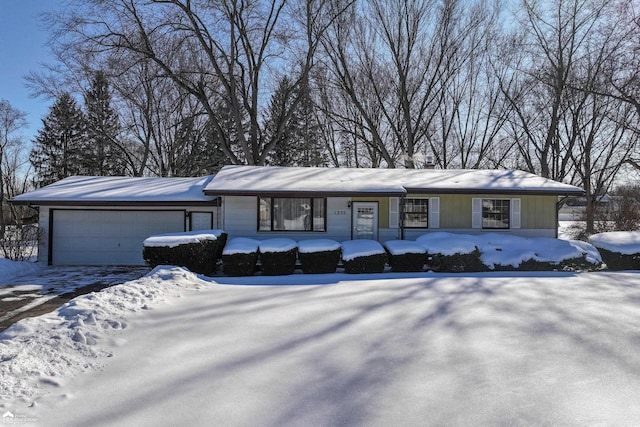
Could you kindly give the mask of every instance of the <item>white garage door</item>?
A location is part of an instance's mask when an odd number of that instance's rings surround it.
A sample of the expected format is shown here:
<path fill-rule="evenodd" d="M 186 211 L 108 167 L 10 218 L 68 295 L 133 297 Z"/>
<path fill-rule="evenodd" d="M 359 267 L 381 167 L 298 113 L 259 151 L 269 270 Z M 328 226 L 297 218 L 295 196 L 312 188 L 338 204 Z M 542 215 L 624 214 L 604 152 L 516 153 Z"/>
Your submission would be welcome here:
<path fill-rule="evenodd" d="M 143 241 L 148 237 L 155 234 L 184 231 L 185 217 L 184 211 L 143 211 L 69 210 L 53 210 L 51 263 L 57 265 L 143 265 L 144 261 L 142 257 Z"/>

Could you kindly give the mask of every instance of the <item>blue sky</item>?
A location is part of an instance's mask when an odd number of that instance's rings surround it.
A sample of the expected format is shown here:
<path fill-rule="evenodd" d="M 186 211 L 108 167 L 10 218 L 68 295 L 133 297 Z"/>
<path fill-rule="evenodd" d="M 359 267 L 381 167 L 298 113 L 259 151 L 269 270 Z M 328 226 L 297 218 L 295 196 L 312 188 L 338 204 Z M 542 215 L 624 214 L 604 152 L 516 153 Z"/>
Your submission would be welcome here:
<path fill-rule="evenodd" d="M 52 60 L 45 45 L 48 37 L 46 30 L 42 27 L 39 16 L 42 12 L 60 7 L 62 0 L 0 0 L 0 98 L 8 101 L 14 107 L 26 112 L 29 127 L 22 132 L 28 141 L 32 140 L 41 126 L 41 119 L 48 113 L 50 101 L 42 98 L 33 99 L 29 95 L 29 91 L 25 86 L 24 77 L 31 71 L 36 71 L 41 68 L 41 64 Z"/>

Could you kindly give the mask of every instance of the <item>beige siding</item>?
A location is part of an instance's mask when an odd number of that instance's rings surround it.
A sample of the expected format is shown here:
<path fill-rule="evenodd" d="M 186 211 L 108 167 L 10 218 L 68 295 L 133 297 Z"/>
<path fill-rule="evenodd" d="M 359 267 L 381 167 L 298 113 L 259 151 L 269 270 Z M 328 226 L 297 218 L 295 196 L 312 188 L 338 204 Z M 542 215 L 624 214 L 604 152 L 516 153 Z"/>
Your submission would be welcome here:
<path fill-rule="evenodd" d="M 521 229 L 556 229 L 556 208 L 557 196 L 509 196 L 485 194 L 481 195 L 451 195 L 441 194 L 439 195 L 421 195 L 421 197 L 440 197 L 440 229 L 466 229 L 471 228 L 471 202 L 473 198 L 493 198 L 497 199 L 512 198 L 520 198 L 522 203 L 521 208 Z M 413 197 L 409 195 L 406 197 Z"/>

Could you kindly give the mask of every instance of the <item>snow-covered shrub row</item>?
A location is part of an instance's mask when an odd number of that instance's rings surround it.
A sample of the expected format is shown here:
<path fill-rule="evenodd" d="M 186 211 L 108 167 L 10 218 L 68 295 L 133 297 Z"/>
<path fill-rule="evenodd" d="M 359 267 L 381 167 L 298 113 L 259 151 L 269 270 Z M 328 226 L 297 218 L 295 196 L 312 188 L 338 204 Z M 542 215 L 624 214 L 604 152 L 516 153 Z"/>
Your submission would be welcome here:
<path fill-rule="evenodd" d="M 395 272 L 416 272 L 423 271 L 427 258 L 426 249 L 417 242 L 404 240 L 392 240 L 384 243 L 384 246 L 388 254 L 388 261 L 392 271 Z"/>
<path fill-rule="evenodd" d="M 587 243 L 578 241 L 571 241 L 549 238 L 529 238 L 497 233 L 489 233 L 477 235 L 469 235 L 440 232 L 435 232 L 422 235 L 416 241 L 424 246 L 430 259 L 430 266 L 433 270 L 457 272 L 468 271 L 517 270 L 591 270 L 600 268 L 602 261 L 598 252 L 593 246 Z"/>
<path fill-rule="evenodd" d="M 387 259 L 387 253 L 381 244 L 374 240 L 361 239 L 363 240 L 356 240 L 346 241 L 342 243 L 342 260 L 345 273 L 379 273 L 383 272 Z"/>
<path fill-rule="evenodd" d="M 154 267 L 161 265 L 170 265 L 183 266 L 194 272 L 207 275 L 215 273 L 217 262 L 225 245 L 227 236 L 222 230 L 199 230 L 189 232 L 169 233 L 151 236 L 144 241 L 143 258 L 149 266 Z"/>
<path fill-rule="evenodd" d="M 605 263 L 609 269 L 616 270 L 633 270 L 640 269 L 640 232 L 608 232 L 591 235 L 589 238 L 589 242 L 598 249 Z"/>
<path fill-rule="evenodd" d="M 308 274 L 320 274 L 333 273 L 336 271 L 341 258 L 342 247 L 340 243 L 329 239 L 310 239 L 298 241 L 298 255 L 301 265 L 303 273 Z"/>
<path fill-rule="evenodd" d="M 297 255 L 297 244 L 294 240 L 285 238 L 275 238 L 261 241 L 259 245 L 259 256 L 263 274 L 271 276 L 280 275 L 286 275 L 293 274 L 296 265 Z"/>

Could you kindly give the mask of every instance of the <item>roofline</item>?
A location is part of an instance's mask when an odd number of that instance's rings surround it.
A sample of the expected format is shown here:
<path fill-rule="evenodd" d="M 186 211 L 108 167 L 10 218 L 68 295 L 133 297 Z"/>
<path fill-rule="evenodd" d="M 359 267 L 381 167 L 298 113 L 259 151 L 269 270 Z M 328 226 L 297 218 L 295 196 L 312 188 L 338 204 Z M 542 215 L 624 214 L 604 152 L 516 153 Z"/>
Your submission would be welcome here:
<path fill-rule="evenodd" d="M 204 194 L 210 196 L 216 195 L 219 196 L 255 196 L 278 197 L 286 196 L 305 197 L 323 197 L 327 196 L 340 197 L 358 196 L 381 197 L 397 197 L 406 194 L 406 191 L 325 191 L 301 191 L 271 190 L 267 191 L 247 190 L 204 190 Z"/>
<path fill-rule="evenodd" d="M 406 188 L 408 194 L 469 194 L 473 195 L 488 194 L 522 195 L 581 195 L 586 194 L 584 190 L 577 188 L 575 190 L 569 189 L 551 189 L 545 190 L 539 189 L 535 190 L 519 189 L 463 189 L 457 188 L 453 189 L 441 188 L 436 189 L 414 188 Z"/>
<path fill-rule="evenodd" d="M 326 196 L 341 197 L 359 196 L 380 197 L 396 197 L 408 194 L 456 194 L 460 195 L 464 194 L 475 195 L 489 194 L 512 195 L 585 195 L 584 190 L 578 189 L 559 189 L 537 190 L 515 189 L 461 189 L 457 188 L 453 189 L 449 188 L 428 189 L 422 188 L 406 188 L 405 191 L 370 192 L 364 191 L 269 191 L 235 190 L 204 190 L 204 195 L 233 196 L 261 196 L 272 197 L 285 196 L 308 197 L 322 197 Z"/>
<path fill-rule="evenodd" d="M 129 206 L 132 207 L 161 207 L 200 206 L 220 206 L 220 199 L 213 199 L 209 201 L 105 201 L 89 200 L 87 201 L 79 200 L 19 200 L 11 199 L 8 202 L 14 205 L 45 206 L 65 206 L 78 207 L 89 206 L 93 207 L 100 206 L 123 207 Z"/>

